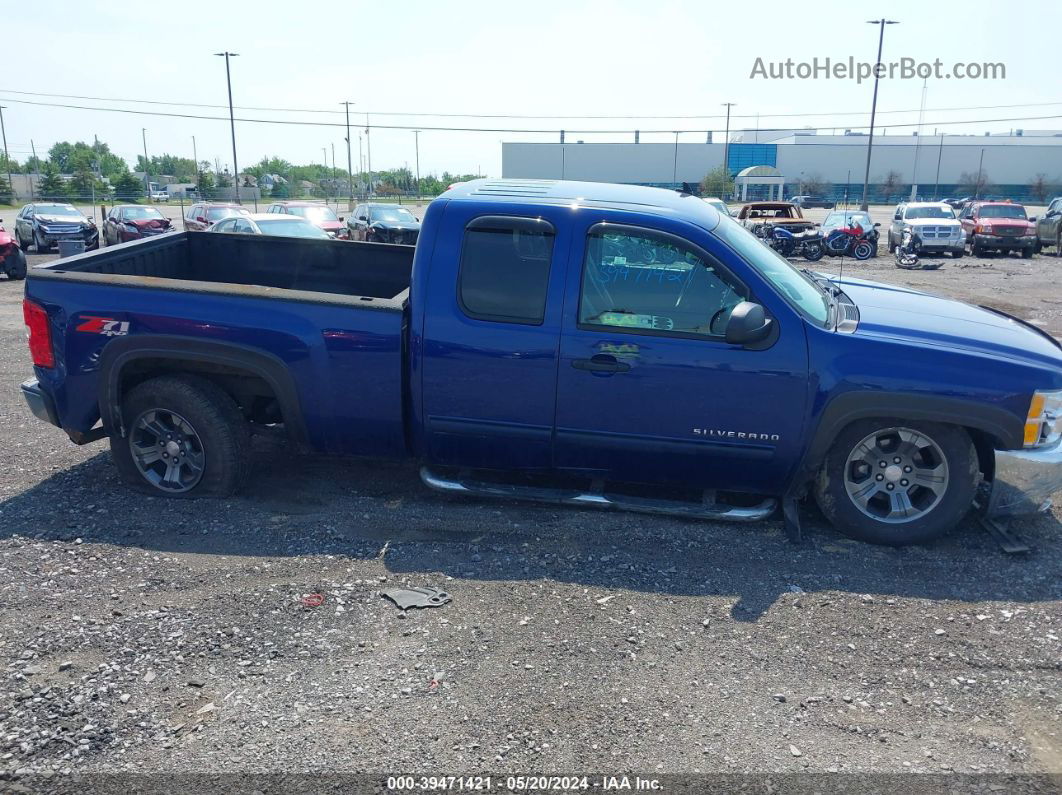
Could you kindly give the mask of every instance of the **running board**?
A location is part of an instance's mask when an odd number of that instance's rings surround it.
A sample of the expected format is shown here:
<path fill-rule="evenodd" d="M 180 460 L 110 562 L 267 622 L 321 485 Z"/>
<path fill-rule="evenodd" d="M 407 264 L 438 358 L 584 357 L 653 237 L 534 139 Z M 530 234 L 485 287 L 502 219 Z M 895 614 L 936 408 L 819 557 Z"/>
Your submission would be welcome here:
<path fill-rule="evenodd" d="M 607 496 L 600 491 L 584 492 L 568 489 L 507 485 L 474 480 L 460 476 L 449 478 L 434 474 L 426 467 L 421 467 L 420 476 L 424 484 L 434 490 L 447 493 L 533 501 L 588 507 L 603 507 L 638 512 L 717 520 L 748 522 L 758 521 L 768 518 L 776 509 L 777 501 L 770 497 L 756 506 L 742 507 L 721 505 L 713 501 L 713 493 L 706 490 L 704 502 L 698 504 L 686 502 L 628 496 Z"/>

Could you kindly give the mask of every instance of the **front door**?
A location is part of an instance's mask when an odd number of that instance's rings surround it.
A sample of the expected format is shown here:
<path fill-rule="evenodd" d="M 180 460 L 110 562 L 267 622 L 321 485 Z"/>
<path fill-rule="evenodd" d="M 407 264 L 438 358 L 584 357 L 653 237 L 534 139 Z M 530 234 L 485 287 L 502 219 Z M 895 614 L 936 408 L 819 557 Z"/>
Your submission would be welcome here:
<path fill-rule="evenodd" d="M 560 469 L 612 480 L 773 493 L 784 480 L 799 450 L 807 390 L 808 363 L 804 325 L 793 312 L 785 312 L 776 295 L 758 297 L 736 273 L 742 269 L 736 254 L 703 230 L 691 227 L 683 235 L 613 223 L 603 215 L 589 218 L 573 243 L 558 373 L 555 462 Z M 723 334 L 731 309 L 745 299 L 764 304 L 776 323 L 774 337 L 749 348 L 725 343 Z M 764 248 L 750 237 L 751 246 Z"/>
<path fill-rule="evenodd" d="M 492 469 L 547 469 L 551 462 L 558 343 L 565 263 L 569 238 L 566 224 L 557 223 L 560 208 L 531 208 L 526 215 L 498 215 L 490 204 L 449 203 L 434 246 L 427 291 L 422 348 L 423 446 L 429 461 L 439 464 Z M 507 214 L 520 211 L 506 207 Z"/>

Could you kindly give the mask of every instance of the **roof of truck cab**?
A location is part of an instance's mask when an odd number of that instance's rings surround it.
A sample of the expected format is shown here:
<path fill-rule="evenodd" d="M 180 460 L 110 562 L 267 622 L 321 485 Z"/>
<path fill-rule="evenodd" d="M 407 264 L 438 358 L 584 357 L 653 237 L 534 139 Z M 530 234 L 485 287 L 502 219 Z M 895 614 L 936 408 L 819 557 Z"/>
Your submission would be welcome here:
<path fill-rule="evenodd" d="M 669 215 L 678 215 L 695 220 L 711 229 L 718 221 L 719 215 L 717 211 L 697 197 L 672 190 L 633 185 L 575 181 L 518 179 L 478 179 L 456 185 L 443 193 L 440 198 L 448 200 L 551 205 L 564 204 L 617 208 Z"/>

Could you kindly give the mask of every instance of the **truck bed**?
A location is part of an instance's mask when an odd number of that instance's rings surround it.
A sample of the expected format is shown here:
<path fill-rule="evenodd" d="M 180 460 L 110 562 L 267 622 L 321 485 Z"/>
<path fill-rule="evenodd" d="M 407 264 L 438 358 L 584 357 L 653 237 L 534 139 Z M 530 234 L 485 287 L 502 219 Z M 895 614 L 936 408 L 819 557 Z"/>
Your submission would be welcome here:
<path fill-rule="evenodd" d="M 155 286 L 198 292 L 232 293 L 265 297 L 283 290 L 283 299 L 331 303 L 356 301 L 366 307 L 400 311 L 409 290 L 414 249 L 410 246 L 219 233 L 178 232 L 63 259 L 33 269 L 33 276 L 141 287 Z"/>

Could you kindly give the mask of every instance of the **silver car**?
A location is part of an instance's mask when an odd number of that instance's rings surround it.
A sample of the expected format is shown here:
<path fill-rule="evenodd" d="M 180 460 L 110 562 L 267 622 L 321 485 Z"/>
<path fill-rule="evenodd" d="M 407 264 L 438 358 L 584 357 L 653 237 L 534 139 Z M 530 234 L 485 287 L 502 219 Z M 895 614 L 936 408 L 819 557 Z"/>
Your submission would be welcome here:
<path fill-rule="evenodd" d="M 215 223 L 206 231 L 212 232 L 320 239 L 332 239 L 328 234 L 314 224 L 299 216 L 263 213 L 231 216 Z"/>
<path fill-rule="evenodd" d="M 902 241 L 904 229 L 910 228 L 913 236 L 916 253 L 949 253 L 955 258 L 961 258 L 965 252 L 965 236 L 962 227 L 953 210 L 948 204 L 941 202 L 906 202 L 898 205 L 894 213 L 893 220 L 888 231 L 888 249 L 891 254 Z"/>

